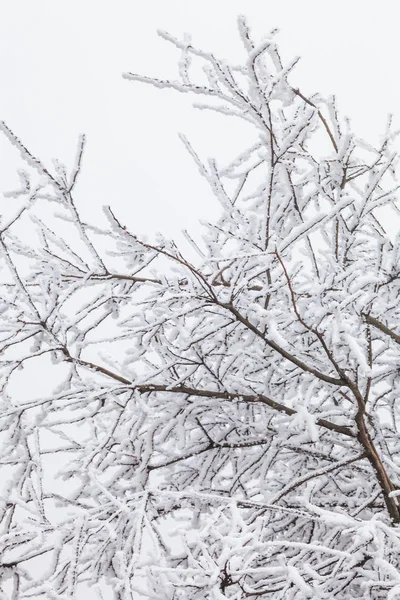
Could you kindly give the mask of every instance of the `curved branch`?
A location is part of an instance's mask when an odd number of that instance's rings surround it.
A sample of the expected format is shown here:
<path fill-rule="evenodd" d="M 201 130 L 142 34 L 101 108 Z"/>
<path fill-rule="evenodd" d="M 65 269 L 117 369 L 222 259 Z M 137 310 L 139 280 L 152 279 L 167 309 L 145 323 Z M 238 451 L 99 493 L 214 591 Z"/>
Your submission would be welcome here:
<path fill-rule="evenodd" d="M 101 366 L 91 362 L 72 357 L 70 354 L 63 350 L 68 360 L 79 366 L 87 368 L 109 377 L 126 385 L 140 393 L 151 393 L 155 392 L 178 393 L 193 396 L 250 403 L 260 403 L 265 404 L 276 411 L 284 413 L 290 416 L 297 414 L 297 411 L 262 394 L 251 395 L 224 391 L 216 391 L 192 388 L 184 385 L 175 386 L 171 385 L 146 384 L 136 385 L 130 380 Z M 332 431 L 351 437 L 356 437 L 355 433 L 350 427 L 333 423 L 325 419 L 321 418 L 316 420 L 316 424 Z"/>
<path fill-rule="evenodd" d="M 385 325 L 382 322 L 368 314 L 363 314 L 365 321 L 390 337 L 394 341 L 398 344 L 400 344 L 400 335 L 396 334 L 395 332 Z"/>
<path fill-rule="evenodd" d="M 343 379 L 334 377 L 327 375 L 308 365 L 281 347 L 274 341 L 269 339 L 231 304 L 220 303 L 221 306 L 227 309 L 242 323 L 250 330 L 263 340 L 266 344 L 277 352 L 283 357 L 300 368 L 302 370 L 312 374 L 319 379 L 325 382 L 338 386 L 343 386 L 347 387 L 348 383 Z"/>

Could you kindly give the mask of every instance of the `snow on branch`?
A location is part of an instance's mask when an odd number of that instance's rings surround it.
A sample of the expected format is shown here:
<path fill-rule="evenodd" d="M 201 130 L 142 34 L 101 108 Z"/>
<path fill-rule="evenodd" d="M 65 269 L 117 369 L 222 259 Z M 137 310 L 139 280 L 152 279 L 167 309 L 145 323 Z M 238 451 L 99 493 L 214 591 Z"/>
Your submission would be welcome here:
<path fill-rule="evenodd" d="M 99 598 L 219 599 L 394 598 L 400 588 L 400 411 L 400 329 L 400 250 L 396 134 L 389 124 L 377 148 L 361 140 L 340 112 L 336 99 L 304 94 L 294 80 L 296 60 L 283 62 L 274 31 L 258 42 L 242 16 L 237 24 L 245 55 L 238 65 L 197 48 L 188 34 L 179 39 L 161 31 L 160 36 L 178 51 L 178 79 L 161 79 L 126 73 L 125 80 L 202 97 L 196 107 L 211 109 L 231 124 L 244 119 L 252 136 L 236 156 L 232 150 L 225 161 L 202 156 L 195 141 L 179 135 L 201 177 L 205 179 L 219 206 L 218 216 L 195 234 L 184 232 L 197 257 L 192 262 L 175 242 L 160 235 L 139 236 L 111 207 L 104 207 L 105 227 L 84 221 L 75 195 L 84 159 L 85 136 L 79 138 L 72 168 L 55 161 L 51 172 L 3 122 L 0 129 L 21 156 L 20 189 L 3 195 L 0 234 L 0 462 L 2 473 L 0 512 L 2 550 L 0 584 L 2 599 L 87 598 L 88 590 Z"/>

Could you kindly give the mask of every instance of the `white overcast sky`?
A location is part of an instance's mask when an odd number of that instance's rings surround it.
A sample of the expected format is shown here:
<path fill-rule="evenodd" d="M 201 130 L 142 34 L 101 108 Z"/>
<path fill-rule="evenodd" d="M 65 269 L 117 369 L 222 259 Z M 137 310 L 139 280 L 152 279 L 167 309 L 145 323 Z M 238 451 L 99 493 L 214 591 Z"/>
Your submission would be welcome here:
<path fill-rule="evenodd" d="M 105 204 L 111 204 L 136 232 L 163 230 L 172 236 L 181 226 L 193 229 L 198 218 L 206 218 L 212 209 L 210 195 L 176 136 L 178 131 L 186 132 L 206 155 L 218 154 L 218 148 L 237 140 L 236 128 L 213 129 L 214 118 L 190 109 L 190 99 L 123 80 L 120 73 L 128 71 L 157 76 L 176 76 L 175 52 L 156 36 L 158 27 L 178 36 L 185 32 L 193 33 L 193 43 L 226 58 L 238 58 L 242 50 L 236 29 L 236 15 L 244 13 L 259 36 L 278 26 L 283 57 L 289 59 L 295 55 L 303 57 L 291 82 L 307 93 L 336 94 L 341 111 L 349 116 L 360 136 L 373 140 L 384 127 L 387 113 L 397 114 L 396 124 L 400 123 L 400 89 L 398 67 L 400 48 L 399 21 L 395 0 L 244 0 L 0 0 L 0 117 L 48 167 L 55 156 L 70 165 L 79 133 L 86 132 L 88 140 L 83 173 L 78 193 L 81 210 L 94 215 Z M 14 187 L 15 151 L 0 139 L 0 190 Z"/>

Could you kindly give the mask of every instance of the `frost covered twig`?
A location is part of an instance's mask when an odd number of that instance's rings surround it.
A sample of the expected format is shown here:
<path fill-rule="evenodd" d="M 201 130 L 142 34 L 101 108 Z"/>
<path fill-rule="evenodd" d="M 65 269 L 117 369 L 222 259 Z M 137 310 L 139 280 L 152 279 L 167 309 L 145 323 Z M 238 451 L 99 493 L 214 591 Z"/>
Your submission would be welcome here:
<path fill-rule="evenodd" d="M 202 157 L 183 134 L 182 141 L 221 209 L 218 218 L 204 226 L 202 239 L 186 235 L 197 256 L 192 264 L 172 240 L 140 238 L 106 206 L 107 229 L 84 222 L 73 192 L 79 182 L 85 139 L 80 137 L 75 163 L 70 170 L 56 161 L 53 175 L 3 122 L 1 128 L 31 171 L 20 171 L 21 188 L 4 196 L 2 208 L 7 214 L 0 229 L 1 274 L 0 289 L 0 432 L 2 481 L 0 515 L 2 552 L 0 590 L 5 599 L 87 597 L 88 585 L 99 598 L 219 600 L 394 597 L 400 588 L 400 438 L 399 389 L 400 255 L 398 185 L 392 181 L 398 160 L 390 123 L 377 149 L 356 137 L 332 99 L 304 95 L 290 81 L 296 61 L 283 64 L 273 33 L 257 43 L 243 17 L 238 20 L 245 56 L 240 66 L 197 48 L 187 35 L 181 40 L 162 32 L 162 37 L 179 51 L 179 81 L 127 74 L 126 79 L 196 95 L 199 106 L 247 123 L 254 135 L 248 146 L 224 163 Z"/>

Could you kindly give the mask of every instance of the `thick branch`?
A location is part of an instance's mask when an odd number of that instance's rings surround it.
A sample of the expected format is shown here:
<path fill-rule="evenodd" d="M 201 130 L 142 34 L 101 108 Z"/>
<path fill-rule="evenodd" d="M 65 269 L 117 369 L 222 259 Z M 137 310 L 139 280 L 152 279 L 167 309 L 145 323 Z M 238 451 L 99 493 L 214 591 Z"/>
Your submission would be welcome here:
<path fill-rule="evenodd" d="M 81 359 L 73 358 L 70 354 L 67 359 L 80 366 L 85 367 L 112 378 L 115 380 L 127 385 L 141 393 L 163 392 L 170 393 L 178 393 L 193 396 L 235 401 L 250 403 L 260 403 L 265 404 L 276 411 L 284 413 L 290 416 L 296 414 L 297 411 L 262 394 L 254 395 L 209 390 L 197 389 L 182 385 L 177 386 L 167 385 L 150 384 L 134 385 L 132 381 L 99 365 Z M 350 427 L 333 423 L 325 419 L 316 419 L 316 424 L 332 431 L 351 437 L 356 437 L 355 433 Z"/>
<path fill-rule="evenodd" d="M 245 317 L 231 304 L 221 304 L 220 305 L 229 310 L 236 318 L 236 319 L 242 323 L 250 330 L 263 340 L 266 344 L 277 352 L 283 357 L 300 368 L 302 370 L 312 374 L 322 381 L 338 386 L 347 386 L 347 382 L 343 379 L 329 376 L 308 365 L 281 347 L 274 341 L 269 339 Z"/>
<path fill-rule="evenodd" d="M 365 401 L 362 395 L 355 384 L 349 381 L 349 387 L 354 395 L 358 405 L 358 410 L 355 419 L 358 429 L 357 439 L 364 450 L 367 458 L 375 472 L 384 497 L 385 504 L 393 523 L 400 524 L 400 507 L 396 498 L 391 496 L 391 493 L 397 489 L 391 480 L 389 475 L 377 450 L 368 430 L 365 419 L 366 414 Z"/>
<path fill-rule="evenodd" d="M 392 330 L 382 323 L 382 322 L 368 314 L 364 314 L 364 319 L 365 317 L 366 322 L 378 329 L 383 333 L 384 333 L 389 336 L 398 344 L 400 344 L 400 335 L 397 334 Z"/>

